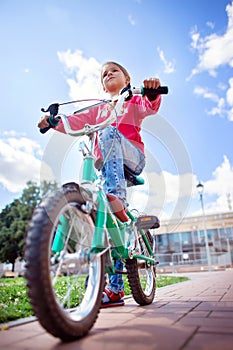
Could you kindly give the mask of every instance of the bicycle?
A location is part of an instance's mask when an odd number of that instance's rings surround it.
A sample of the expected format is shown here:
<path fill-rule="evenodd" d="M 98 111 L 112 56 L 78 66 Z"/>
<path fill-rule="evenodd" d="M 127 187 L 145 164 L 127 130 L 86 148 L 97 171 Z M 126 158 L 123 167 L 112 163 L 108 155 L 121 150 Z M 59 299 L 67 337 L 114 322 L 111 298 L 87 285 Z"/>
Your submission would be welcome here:
<path fill-rule="evenodd" d="M 156 273 L 155 242 L 154 235 L 149 231 L 160 227 L 159 219 L 152 215 L 139 215 L 128 209 L 126 220 L 113 211 L 110 197 L 103 192 L 102 179 L 95 168 L 93 154 L 95 133 L 111 124 L 116 117 L 126 98 L 133 94 L 148 94 L 168 93 L 167 87 L 161 87 L 156 90 L 148 89 L 134 89 L 125 91 L 120 95 L 114 109 L 109 100 L 99 100 L 93 105 L 80 109 L 93 108 L 102 104 L 110 104 L 112 111 L 110 117 L 102 123 L 95 125 L 87 125 L 81 130 L 71 130 L 67 116 L 57 114 L 60 104 L 53 104 L 46 110 L 50 112 L 50 126 L 41 130 L 42 134 L 46 132 L 61 118 L 67 133 L 73 136 L 88 135 L 88 146 L 83 140 L 80 144 L 83 160 L 82 180 L 80 184 L 74 182 L 66 183 L 57 191 L 45 197 L 35 209 L 28 229 L 25 252 L 26 268 L 25 276 L 27 281 L 28 293 L 34 313 L 42 326 L 51 334 L 65 342 L 84 337 L 93 326 L 98 316 L 101 306 L 102 295 L 106 282 L 107 275 L 117 273 L 126 273 L 134 301 L 140 305 L 147 305 L 153 302 L 156 289 Z M 145 181 L 125 167 L 125 175 L 128 186 L 142 185 Z M 114 265 L 115 258 L 124 261 L 125 268 L 123 272 L 115 270 Z"/>

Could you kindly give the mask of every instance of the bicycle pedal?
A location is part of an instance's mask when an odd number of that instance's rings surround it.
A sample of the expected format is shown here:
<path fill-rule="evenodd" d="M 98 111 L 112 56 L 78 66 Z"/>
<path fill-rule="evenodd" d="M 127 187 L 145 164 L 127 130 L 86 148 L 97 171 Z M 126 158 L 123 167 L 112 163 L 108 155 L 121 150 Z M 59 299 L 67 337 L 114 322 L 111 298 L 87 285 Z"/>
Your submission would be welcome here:
<path fill-rule="evenodd" d="M 160 227 L 160 222 L 157 216 L 151 215 L 142 215 L 137 218 L 137 222 L 136 223 L 137 227 L 144 230 L 151 229 L 155 229 Z"/>

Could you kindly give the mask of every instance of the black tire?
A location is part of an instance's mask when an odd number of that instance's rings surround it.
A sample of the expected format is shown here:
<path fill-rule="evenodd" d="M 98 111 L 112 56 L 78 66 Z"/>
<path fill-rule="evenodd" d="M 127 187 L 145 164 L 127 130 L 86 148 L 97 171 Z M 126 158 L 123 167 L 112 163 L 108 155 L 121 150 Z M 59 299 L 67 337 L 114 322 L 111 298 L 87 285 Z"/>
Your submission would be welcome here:
<path fill-rule="evenodd" d="M 47 197 L 35 210 L 30 224 L 26 241 L 26 250 L 25 254 L 26 266 L 26 274 L 28 293 L 34 312 L 42 326 L 54 336 L 66 341 L 71 341 L 85 335 L 93 326 L 98 316 L 105 282 L 105 272 L 104 255 L 93 254 L 89 255 L 93 235 L 94 223 L 90 215 L 83 212 L 81 208 L 83 200 L 77 187 L 71 186 L 62 189 Z M 64 247 L 58 259 L 51 251 L 53 240 L 60 221 L 61 216 L 66 217 L 68 226 Z"/>
<path fill-rule="evenodd" d="M 151 304 L 154 299 L 156 288 L 156 269 L 155 265 L 148 266 L 144 260 L 138 259 L 127 259 L 125 264 L 127 271 L 129 285 L 134 299 L 140 306 Z M 140 254 L 142 254 L 148 257 L 151 257 L 143 240 L 139 232 L 138 234 L 140 249 L 141 250 Z M 146 231 L 145 234 L 150 245 L 152 247 L 153 243 L 153 239 L 149 231 Z"/>

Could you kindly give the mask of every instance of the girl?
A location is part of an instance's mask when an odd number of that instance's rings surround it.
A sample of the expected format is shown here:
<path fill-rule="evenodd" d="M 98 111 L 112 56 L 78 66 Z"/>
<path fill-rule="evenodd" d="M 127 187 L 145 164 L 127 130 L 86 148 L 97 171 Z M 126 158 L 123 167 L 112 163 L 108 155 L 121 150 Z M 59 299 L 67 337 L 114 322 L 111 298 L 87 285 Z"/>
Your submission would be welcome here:
<path fill-rule="evenodd" d="M 98 132 L 98 138 L 95 151 L 96 157 L 96 167 L 101 170 L 104 180 L 104 189 L 111 204 L 113 210 L 122 221 L 128 221 L 127 215 L 124 210 L 126 207 L 126 183 L 124 173 L 124 165 L 128 167 L 135 175 L 139 175 L 142 171 L 145 165 L 144 145 L 140 135 L 141 125 L 144 118 L 149 115 L 154 114 L 158 111 L 161 101 L 161 95 L 158 95 L 154 100 L 150 100 L 147 96 L 133 95 L 130 100 L 125 101 L 121 114 L 117 116 L 117 121 L 110 126 Z M 130 76 L 127 70 L 118 63 L 110 61 L 103 64 L 101 72 L 101 81 L 104 91 L 108 93 L 114 105 L 123 89 L 130 88 Z M 110 283 L 105 289 L 103 300 L 103 306 L 123 305 L 124 286 L 121 274 L 110 275 Z M 89 112 L 69 116 L 69 122 L 73 130 L 82 129 L 86 123 L 93 125 L 104 115 L 108 117 L 111 112 L 110 108 L 105 109 L 101 106 L 89 110 Z M 156 78 L 150 78 L 143 81 L 144 88 L 150 88 L 157 89 L 160 85 L 160 81 Z M 48 116 L 44 116 L 38 124 L 39 128 L 49 127 Z M 122 261 L 116 260 L 115 268 L 122 272 L 123 266 Z M 54 130 L 65 132 L 62 122 L 60 121 Z"/>

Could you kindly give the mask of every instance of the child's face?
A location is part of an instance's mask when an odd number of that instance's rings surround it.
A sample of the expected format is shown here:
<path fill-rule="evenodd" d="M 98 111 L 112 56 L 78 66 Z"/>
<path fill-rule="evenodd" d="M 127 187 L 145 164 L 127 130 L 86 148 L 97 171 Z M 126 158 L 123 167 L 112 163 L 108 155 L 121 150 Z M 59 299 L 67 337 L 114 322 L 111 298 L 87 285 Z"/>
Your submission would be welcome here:
<path fill-rule="evenodd" d="M 117 65 L 113 63 L 110 63 L 103 66 L 101 75 L 102 81 L 103 86 L 105 91 L 111 94 L 117 94 L 126 86 L 127 86 L 130 81 L 130 78 L 124 74 L 124 73 Z"/>

